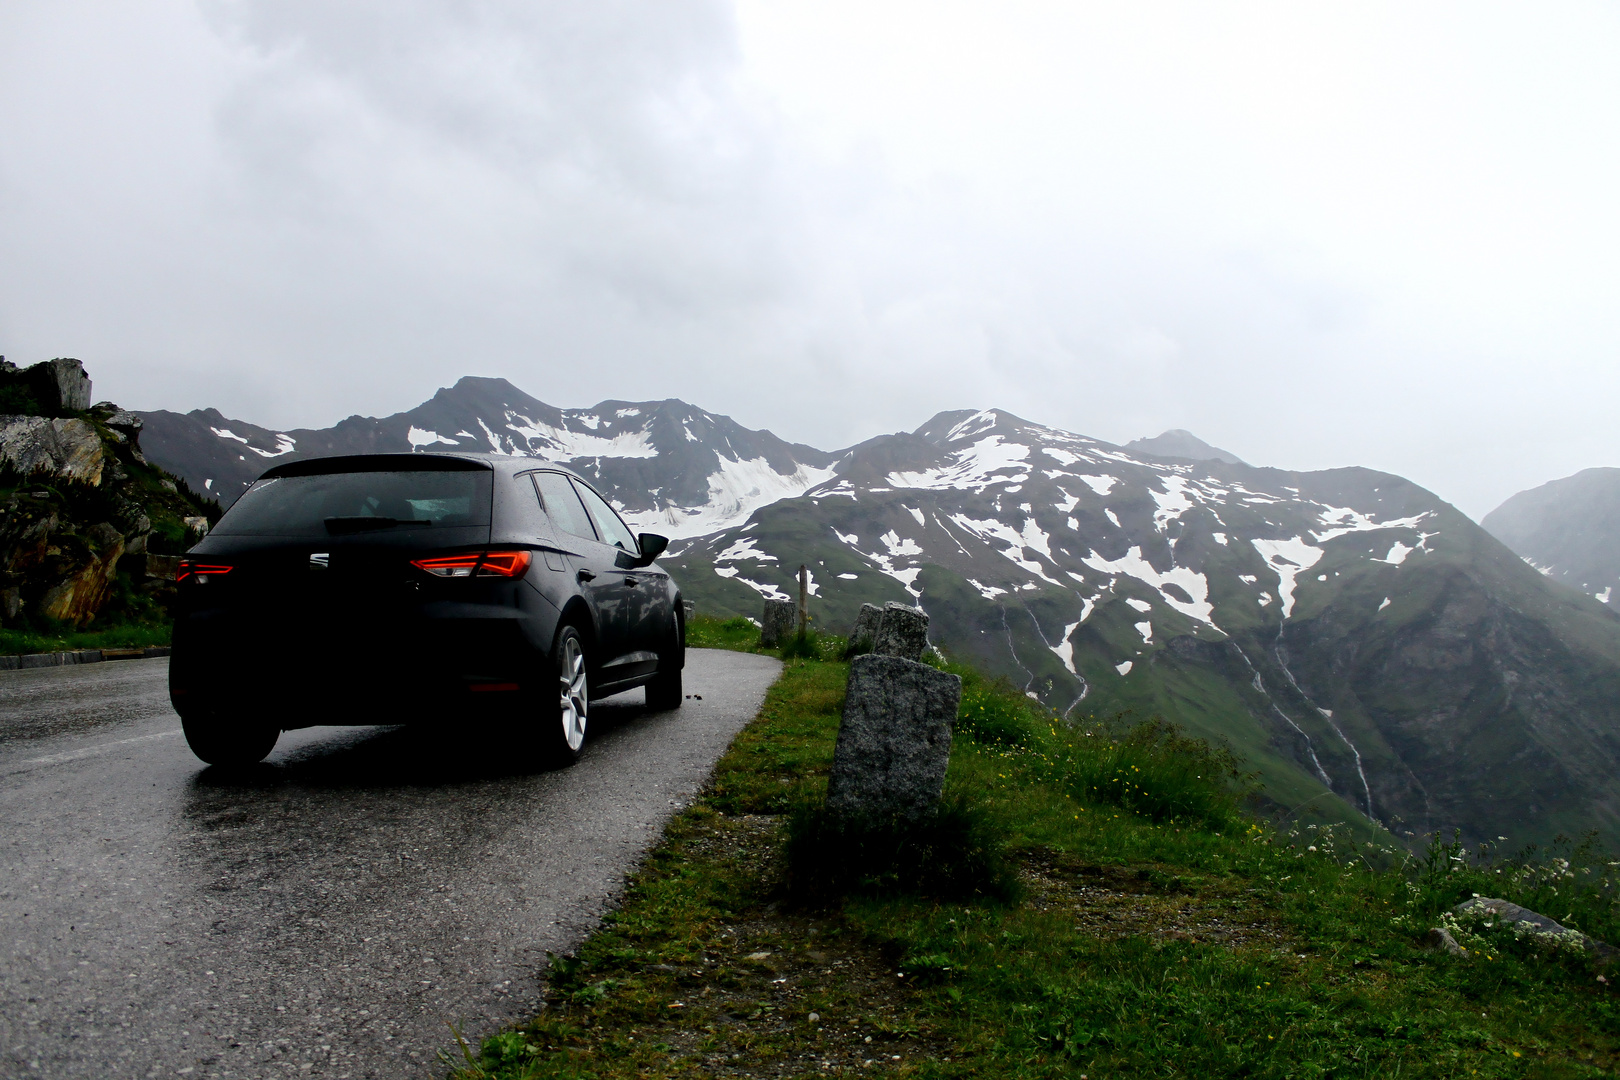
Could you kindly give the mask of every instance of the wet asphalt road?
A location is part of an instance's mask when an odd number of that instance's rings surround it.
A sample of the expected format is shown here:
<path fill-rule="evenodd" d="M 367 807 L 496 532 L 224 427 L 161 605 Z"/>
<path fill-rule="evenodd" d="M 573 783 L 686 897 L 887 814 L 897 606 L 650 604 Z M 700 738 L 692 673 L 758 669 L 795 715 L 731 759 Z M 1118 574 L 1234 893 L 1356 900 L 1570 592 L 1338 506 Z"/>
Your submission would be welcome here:
<path fill-rule="evenodd" d="M 478 737 L 408 728 L 317 728 L 285 733 L 267 764 L 235 777 L 205 767 L 190 755 L 166 696 L 167 659 L 0 673 L 0 1072 L 8 1077 L 440 1077 L 454 1022 L 473 1040 L 500 1022 L 532 1015 L 547 951 L 564 952 L 582 941 L 674 809 L 689 801 L 732 736 L 755 714 L 779 662 L 751 655 L 694 650 L 689 653 L 686 692 L 703 696 L 677 712 L 648 713 L 638 691 L 593 706 L 592 737 L 578 766 L 558 772 L 513 775 Z"/>

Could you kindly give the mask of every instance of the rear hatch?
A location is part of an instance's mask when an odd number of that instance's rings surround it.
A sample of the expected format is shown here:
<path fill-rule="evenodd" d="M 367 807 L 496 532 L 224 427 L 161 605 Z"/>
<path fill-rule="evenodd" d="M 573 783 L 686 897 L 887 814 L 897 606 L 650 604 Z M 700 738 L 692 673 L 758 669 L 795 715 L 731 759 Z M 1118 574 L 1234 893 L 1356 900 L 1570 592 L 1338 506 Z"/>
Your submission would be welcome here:
<path fill-rule="evenodd" d="M 487 466 L 464 459 L 390 456 L 305 462 L 268 474 L 247 491 L 189 556 L 194 564 L 227 568 L 181 582 L 182 609 L 176 631 L 176 662 L 196 676 L 195 660 L 212 668 L 268 675 L 266 692 L 276 692 L 275 679 L 375 686 L 379 680 L 408 680 L 419 687 L 441 675 L 453 682 L 503 644 L 517 630 L 506 615 L 514 606 L 501 593 L 516 582 L 440 580 L 412 565 L 413 560 L 488 546 L 493 475 Z"/>

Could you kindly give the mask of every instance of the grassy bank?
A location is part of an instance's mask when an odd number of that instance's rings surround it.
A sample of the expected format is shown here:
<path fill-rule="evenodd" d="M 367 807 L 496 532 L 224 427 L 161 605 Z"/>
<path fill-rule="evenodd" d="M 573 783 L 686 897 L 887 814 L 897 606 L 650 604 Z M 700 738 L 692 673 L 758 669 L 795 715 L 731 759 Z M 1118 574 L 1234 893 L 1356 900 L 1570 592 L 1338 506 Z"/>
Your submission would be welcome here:
<path fill-rule="evenodd" d="M 171 628 L 168 624 L 156 625 L 131 624 L 98 630 L 50 629 L 35 630 L 17 629 L 0 629 L 0 655 L 22 654 L 90 649 L 147 647 L 170 644 Z"/>
<path fill-rule="evenodd" d="M 927 1077 L 1585 1077 L 1613 1075 L 1620 1058 L 1620 1014 L 1608 979 L 1587 955 L 1537 945 L 1501 927 L 1458 926 L 1472 955 L 1459 958 L 1421 948 L 1422 934 L 1470 892 L 1509 897 L 1614 941 L 1613 871 L 1595 851 L 1531 852 L 1516 860 L 1434 844 L 1421 859 L 1346 842 L 1329 827 L 1279 832 L 1247 816 L 1239 763 L 1162 725 L 1117 720 L 1062 726 L 1022 697 L 967 672 L 947 784 L 947 802 L 1013 882 L 967 898 L 924 874 L 908 882 L 854 868 L 834 890 L 805 829 L 825 788 L 847 670 L 827 646 L 790 660 L 756 720 L 733 742 L 703 797 L 674 821 L 602 929 L 548 975 L 547 1007 L 536 1020 L 468 1048 L 457 1077 L 803 1076 L 861 1072 Z M 751 626 L 695 622 L 691 640 L 748 647 Z"/>

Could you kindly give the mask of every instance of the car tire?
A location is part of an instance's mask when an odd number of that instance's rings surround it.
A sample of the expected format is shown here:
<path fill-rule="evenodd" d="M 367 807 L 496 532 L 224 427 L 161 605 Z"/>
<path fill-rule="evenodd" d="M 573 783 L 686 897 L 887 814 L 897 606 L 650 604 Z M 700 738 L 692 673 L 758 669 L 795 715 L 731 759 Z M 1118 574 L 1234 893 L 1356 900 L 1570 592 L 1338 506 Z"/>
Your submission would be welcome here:
<path fill-rule="evenodd" d="M 269 755 L 279 738 L 280 730 L 274 723 L 244 718 L 229 718 L 211 711 L 182 716 L 183 732 L 189 747 L 198 758 L 207 764 L 222 767 L 240 767 L 258 763 Z"/>
<path fill-rule="evenodd" d="M 551 686 L 540 705 L 540 748 L 545 759 L 554 766 L 567 767 L 578 761 L 586 734 L 589 707 L 588 662 L 583 637 L 574 626 L 564 626 L 558 633 L 550 658 Z"/>
<path fill-rule="evenodd" d="M 676 617 L 672 622 L 665 648 L 660 651 L 657 671 L 645 687 L 645 697 L 647 708 L 655 710 L 671 710 L 680 708 L 683 701 L 683 689 L 684 643 L 679 621 Z"/>

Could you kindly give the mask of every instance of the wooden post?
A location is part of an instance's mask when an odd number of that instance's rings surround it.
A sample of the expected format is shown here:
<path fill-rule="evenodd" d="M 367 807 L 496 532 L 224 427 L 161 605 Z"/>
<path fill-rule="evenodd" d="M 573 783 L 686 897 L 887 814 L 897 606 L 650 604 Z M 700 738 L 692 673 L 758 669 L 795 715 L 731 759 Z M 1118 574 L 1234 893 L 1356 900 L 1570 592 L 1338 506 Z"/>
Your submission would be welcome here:
<path fill-rule="evenodd" d="M 807 633 L 808 613 L 808 581 L 807 568 L 804 564 L 799 567 L 798 630 L 801 637 Z"/>

